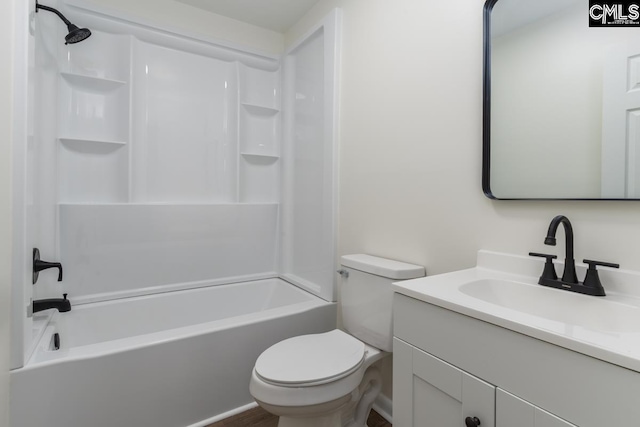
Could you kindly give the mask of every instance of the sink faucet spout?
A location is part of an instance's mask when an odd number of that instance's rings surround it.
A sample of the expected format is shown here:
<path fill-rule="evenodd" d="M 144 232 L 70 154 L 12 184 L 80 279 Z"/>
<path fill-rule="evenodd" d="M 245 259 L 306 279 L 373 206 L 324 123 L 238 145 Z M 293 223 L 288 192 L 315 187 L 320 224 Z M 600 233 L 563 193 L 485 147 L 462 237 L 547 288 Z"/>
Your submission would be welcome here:
<path fill-rule="evenodd" d="M 544 242 L 547 245 L 556 246 L 556 238 L 555 236 L 559 225 L 562 223 L 565 233 L 565 251 L 566 249 L 564 272 L 563 271 L 562 281 L 566 283 L 570 283 L 574 284 L 578 282 L 575 266 L 573 236 L 573 231 L 572 226 L 568 218 L 562 215 L 559 215 L 553 218 L 549 226 L 548 232 Z"/>

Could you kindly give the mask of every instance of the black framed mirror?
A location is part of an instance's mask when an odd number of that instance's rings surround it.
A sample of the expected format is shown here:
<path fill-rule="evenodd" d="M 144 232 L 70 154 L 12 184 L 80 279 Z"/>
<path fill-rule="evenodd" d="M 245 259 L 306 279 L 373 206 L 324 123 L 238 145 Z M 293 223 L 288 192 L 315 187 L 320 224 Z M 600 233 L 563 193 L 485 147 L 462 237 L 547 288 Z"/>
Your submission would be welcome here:
<path fill-rule="evenodd" d="M 618 26 L 591 27 L 589 18 L 613 19 L 590 7 L 590 0 L 487 0 L 484 10 L 483 172 L 482 182 L 484 194 L 493 199 L 640 200 L 640 26 L 630 22 L 630 14 L 626 15 L 628 25 L 621 21 Z"/>

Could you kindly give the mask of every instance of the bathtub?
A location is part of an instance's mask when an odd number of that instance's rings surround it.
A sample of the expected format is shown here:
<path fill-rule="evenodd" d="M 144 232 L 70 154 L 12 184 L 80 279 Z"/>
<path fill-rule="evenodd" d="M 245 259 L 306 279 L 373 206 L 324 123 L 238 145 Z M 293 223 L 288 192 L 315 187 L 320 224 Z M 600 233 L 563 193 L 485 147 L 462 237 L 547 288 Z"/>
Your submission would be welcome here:
<path fill-rule="evenodd" d="M 11 372 L 11 427 L 201 427 L 253 406 L 248 387 L 252 367 L 259 354 L 274 343 L 295 335 L 324 332 L 335 327 L 337 305 L 322 300 L 279 279 L 270 279 L 74 306 L 69 313 L 45 312 L 35 315 L 46 325 L 31 358 L 24 367 Z M 53 350 L 55 333 L 59 336 L 59 350 Z"/>

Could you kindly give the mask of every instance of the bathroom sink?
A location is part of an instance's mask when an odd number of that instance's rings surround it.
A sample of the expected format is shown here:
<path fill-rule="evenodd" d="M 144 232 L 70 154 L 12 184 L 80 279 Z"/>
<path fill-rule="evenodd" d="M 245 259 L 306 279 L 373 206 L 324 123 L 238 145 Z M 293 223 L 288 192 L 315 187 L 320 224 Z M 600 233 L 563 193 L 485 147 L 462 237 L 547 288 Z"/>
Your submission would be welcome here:
<path fill-rule="evenodd" d="M 601 277 L 607 296 L 593 296 L 542 286 L 537 283 L 544 263 L 526 256 L 502 254 L 479 250 L 477 267 L 449 273 L 395 283 L 392 288 L 397 293 L 532 337 L 640 372 L 640 273 L 620 270 L 602 272 Z M 577 264 L 578 275 L 581 280 L 586 272 L 586 266 Z M 561 271 L 562 266 L 558 265 L 557 270 Z"/>
<path fill-rule="evenodd" d="M 622 332 L 640 333 L 640 307 L 612 299 L 582 295 L 546 287 L 521 282 L 498 279 L 481 279 L 462 284 L 458 290 L 464 294 L 482 301 L 511 310 L 548 320 L 593 331 L 617 333 Z"/>

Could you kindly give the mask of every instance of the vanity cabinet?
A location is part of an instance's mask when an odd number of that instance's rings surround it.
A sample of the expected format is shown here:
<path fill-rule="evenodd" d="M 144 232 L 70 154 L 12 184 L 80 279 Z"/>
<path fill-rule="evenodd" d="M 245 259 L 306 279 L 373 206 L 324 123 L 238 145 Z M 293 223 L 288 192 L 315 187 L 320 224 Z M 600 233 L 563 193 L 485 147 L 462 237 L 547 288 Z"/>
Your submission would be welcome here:
<path fill-rule="evenodd" d="M 465 418 L 479 418 L 482 427 L 494 427 L 495 387 L 433 356 L 395 338 L 394 343 L 394 405 L 398 402 L 403 408 L 394 408 L 394 426 L 458 427 L 464 425 Z"/>
<path fill-rule="evenodd" d="M 498 326 L 455 312 L 453 306 L 448 309 L 396 293 L 394 297 L 394 356 L 393 403 L 394 427 L 464 427 L 466 417 L 477 417 L 483 427 L 592 427 L 633 425 L 640 416 L 640 373 Z"/>
<path fill-rule="evenodd" d="M 394 425 L 412 427 L 457 427 L 465 425 L 465 420 L 477 418 L 481 427 L 577 427 L 523 400 L 400 340 L 394 339 L 394 403 L 398 402 L 398 407 L 394 409 Z M 469 425 L 476 425 L 471 420 Z"/>

